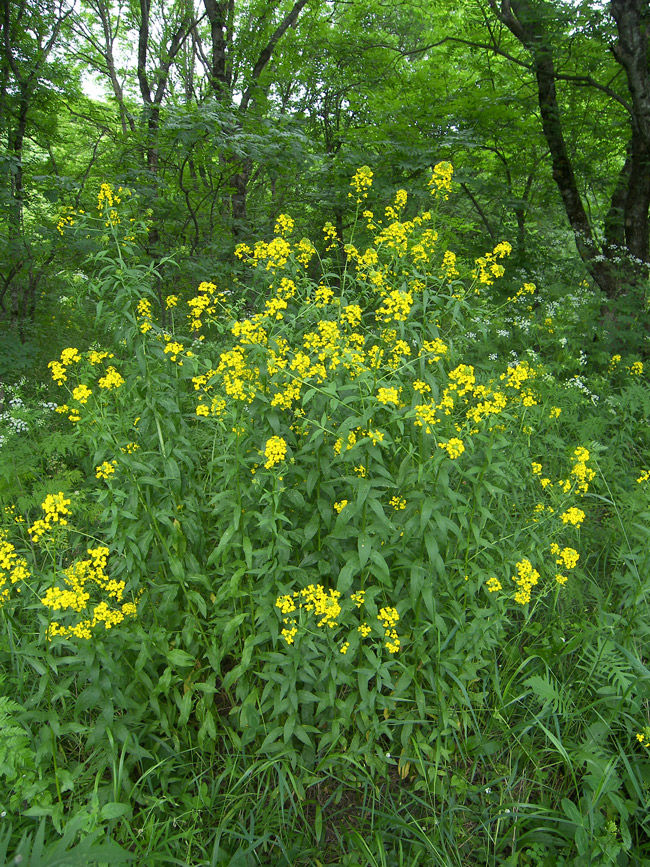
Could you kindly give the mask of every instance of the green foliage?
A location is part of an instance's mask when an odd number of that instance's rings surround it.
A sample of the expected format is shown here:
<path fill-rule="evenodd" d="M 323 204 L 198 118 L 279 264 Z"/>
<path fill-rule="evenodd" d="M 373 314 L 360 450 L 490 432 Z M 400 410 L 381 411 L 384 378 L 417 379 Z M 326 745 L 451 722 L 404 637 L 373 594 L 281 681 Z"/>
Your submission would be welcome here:
<path fill-rule="evenodd" d="M 267 864 L 642 864 L 648 856 L 648 624 L 648 389 L 640 359 L 608 355 L 597 343 L 586 349 L 584 322 L 598 315 L 600 298 L 584 283 L 561 293 L 507 277 L 508 245 L 500 244 L 471 262 L 455 256 L 442 228 L 452 170 L 442 162 L 428 187 L 429 213 L 412 210 L 403 190 L 384 207 L 367 166 L 357 171 L 349 187 L 350 236 L 303 239 L 289 216 L 279 215 L 272 240 L 237 248 L 249 297 L 259 297 L 258 309 L 242 311 L 221 287 L 205 280 L 193 293 L 161 291 L 161 263 L 144 263 L 132 238 L 141 232 L 137 201 L 104 186 L 98 216 L 77 214 L 70 230 L 97 237 L 93 277 L 83 286 L 105 346 L 67 347 L 49 367 L 57 389 L 63 447 L 73 442 L 77 476 L 40 472 L 22 501 L 21 474 L 7 482 L 1 555 L 5 729 L 18 746 L 5 763 L 13 790 L 7 807 L 13 826 L 4 847 L 118 863 L 124 848 L 146 863 Z M 322 246 L 339 248 L 346 267 L 334 275 Z M 44 453 L 52 433 L 35 442 Z"/>

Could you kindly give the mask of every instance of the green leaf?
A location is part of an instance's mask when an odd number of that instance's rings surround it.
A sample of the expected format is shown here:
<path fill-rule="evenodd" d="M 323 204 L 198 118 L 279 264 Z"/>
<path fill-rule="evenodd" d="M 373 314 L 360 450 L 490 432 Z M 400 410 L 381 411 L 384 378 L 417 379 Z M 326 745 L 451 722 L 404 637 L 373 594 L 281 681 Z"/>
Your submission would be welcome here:
<path fill-rule="evenodd" d="M 169 662 L 173 665 L 179 667 L 193 667 L 195 663 L 195 659 L 192 655 L 181 649 L 172 649 L 167 652 L 166 655 Z"/>

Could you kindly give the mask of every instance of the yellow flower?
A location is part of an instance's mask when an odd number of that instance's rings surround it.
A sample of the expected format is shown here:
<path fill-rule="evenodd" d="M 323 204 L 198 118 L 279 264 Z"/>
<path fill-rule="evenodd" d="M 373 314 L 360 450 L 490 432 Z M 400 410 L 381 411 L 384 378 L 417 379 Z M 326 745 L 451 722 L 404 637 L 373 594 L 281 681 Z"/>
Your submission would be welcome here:
<path fill-rule="evenodd" d="M 294 626 L 289 629 L 285 628 L 281 630 L 281 635 L 286 641 L 290 645 L 294 643 L 295 636 L 299 630 Z"/>
<path fill-rule="evenodd" d="M 323 227 L 323 233 L 327 244 L 326 249 L 328 251 L 335 248 L 338 237 L 336 229 L 331 222 L 327 222 Z"/>
<path fill-rule="evenodd" d="M 345 499 L 339 502 L 335 502 L 334 505 L 334 509 L 340 514 L 345 507 L 347 506 L 349 501 Z"/>
<path fill-rule="evenodd" d="M 396 495 L 391 498 L 390 503 L 396 511 L 400 510 L 404 510 L 406 507 L 406 500 Z"/>
<path fill-rule="evenodd" d="M 286 442 L 283 438 L 276 436 L 272 436 L 266 443 L 264 453 L 265 458 L 266 456 L 265 468 L 271 468 L 286 458 L 287 446 Z"/>
<path fill-rule="evenodd" d="M 295 221 L 288 214 L 280 214 L 275 223 L 274 230 L 275 234 L 284 237 L 291 234 L 295 225 Z"/>
<path fill-rule="evenodd" d="M 52 377 L 55 382 L 60 385 L 67 380 L 66 369 L 59 361 L 49 361 L 48 366 L 52 372 Z"/>
<path fill-rule="evenodd" d="M 99 379 L 98 384 L 101 387 L 109 390 L 121 387 L 124 383 L 124 379 L 113 366 L 108 366 L 105 376 Z"/>
<path fill-rule="evenodd" d="M 612 356 L 609 365 L 609 370 L 610 372 L 614 371 L 617 367 L 621 360 L 621 354 L 616 354 Z"/>
<path fill-rule="evenodd" d="M 524 559 L 516 564 L 517 572 L 517 576 L 513 576 L 512 580 L 518 585 L 519 589 L 514 598 L 517 603 L 524 605 L 530 601 L 531 597 L 531 590 L 538 582 L 540 576 L 538 571 L 533 568 L 529 560 Z"/>
<path fill-rule="evenodd" d="M 501 584 L 496 577 L 490 577 L 486 582 L 486 586 L 490 593 L 497 592 L 503 588 Z"/>
<path fill-rule="evenodd" d="M 559 556 L 555 562 L 559 565 L 563 565 L 565 568 L 570 569 L 575 568 L 579 559 L 579 554 L 574 548 L 566 547 L 559 551 Z"/>
<path fill-rule="evenodd" d="M 413 296 L 411 291 L 391 290 L 383 299 L 382 304 L 377 310 L 375 314 L 375 318 L 377 322 L 401 322 L 406 321 L 413 304 Z"/>
<path fill-rule="evenodd" d="M 10 598 L 10 589 L 12 585 L 16 585 L 16 592 L 20 594 L 21 590 L 20 583 L 30 577 L 26 560 L 17 556 L 14 545 L 6 541 L 6 533 L 0 530 L 0 606 Z"/>
<path fill-rule="evenodd" d="M 391 404 L 399 405 L 399 393 L 398 389 L 393 387 L 385 388 L 381 387 L 377 393 L 377 398 L 379 402 L 385 405 Z"/>
<path fill-rule="evenodd" d="M 492 285 L 495 279 L 503 276 L 505 269 L 496 262 L 497 258 L 503 258 L 511 253 L 512 249 L 511 245 L 507 242 L 501 242 L 496 245 L 491 253 L 489 252 L 482 257 L 477 258 L 475 261 L 478 268 L 473 271 L 473 277 L 479 280 L 479 283 L 486 285 Z"/>
<path fill-rule="evenodd" d="M 82 359 L 77 348 L 68 348 L 61 351 L 60 361 L 64 366 L 68 366 L 74 362 L 78 362 Z"/>
<path fill-rule="evenodd" d="M 368 192 L 372 185 L 373 173 L 371 169 L 367 166 L 362 166 L 357 170 L 350 183 L 356 193 L 356 200 L 358 204 L 367 198 Z M 353 197 L 353 193 L 349 193 L 347 197 Z"/>
<path fill-rule="evenodd" d="M 86 404 L 89 397 L 92 393 L 91 389 L 85 385 L 82 384 L 74 388 L 72 395 L 73 399 L 78 400 L 82 404 Z"/>
<path fill-rule="evenodd" d="M 446 201 L 449 197 L 452 188 L 451 183 L 454 169 L 452 164 L 447 161 L 443 161 L 434 166 L 431 179 L 427 182 L 432 194 L 437 198 L 441 198 Z"/>
<path fill-rule="evenodd" d="M 650 727 L 646 726 L 643 731 L 636 734 L 636 738 L 642 747 L 650 748 Z"/>
<path fill-rule="evenodd" d="M 106 461 L 96 467 L 96 478 L 106 480 L 115 473 L 115 469 L 118 463 L 114 460 L 110 462 Z"/>
<path fill-rule="evenodd" d="M 172 341 L 165 344 L 164 353 L 170 355 L 171 361 L 176 363 L 178 354 L 182 353 L 184 348 L 182 343 L 176 341 Z M 178 363 L 182 365 L 182 361 Z"/>
<path fill-rule="evenodd" d="M 576 507 L 572 507 L 559 516 L 564 524 L 571 523 L 573 526 L 580 527 L 585 517 L 584 511 Z"/>
<path fill-rule="evenodd" d="M 380 609 L 377 617 L 380 621 L 385 629 L 392 629 L 399 620 L 399 615 L 397 611 L 394 607 L 384 607 Z"/>
<path fill-rule="evenodd" d="M 464 442 L 458 438 L 450 438 L 448 443 L 438 442 L 438 447 L 447 451 L 449 458 L 455 459 L 461 455 L 465 450 Z"/>
<path fill-rule="evenodd" d="M 288 595 L 280 596 L 278 597 L 275 604 L 277 608 L 279 608 L 282 614 L 285 615 L 289 614 L 296 610 L 296 606 L 294 600 L 292 596 L 287 594 Z"/>
<path fill-rule="evenodd" d="M 355 604 L 358 609 L 364 604 L 365 596 L 365 590 L 361 590 L 351 594 L 351 599 Z"/>
<path fill-rule="evenodd" d="M 456 267 L 456 254 L 451 251 L 446 251 L 443 257 L 443 261 L 441 267 L 440 278 L 449 281 L 453 280 L 460 275 Z"/>

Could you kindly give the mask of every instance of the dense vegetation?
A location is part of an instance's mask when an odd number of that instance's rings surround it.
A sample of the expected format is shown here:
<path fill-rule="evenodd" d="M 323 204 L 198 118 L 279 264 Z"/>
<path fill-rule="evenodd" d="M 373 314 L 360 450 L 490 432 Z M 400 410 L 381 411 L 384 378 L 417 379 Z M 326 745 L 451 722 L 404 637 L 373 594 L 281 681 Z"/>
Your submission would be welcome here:
<path fill-rule="evenodd" d="M 650 177 L 650 86 L 646 4 L 471 0 L 459 4 L 208 0 L 203 2 L 3 2 L 1 59 L 2 178 L 0 194 L 0 864 L 356 865 L 645 865 L 650 863 L 649 542 L 650 450 L 647 345 Z M 81 86 L 91 69 L 107 98 L 91 100 Z"/>

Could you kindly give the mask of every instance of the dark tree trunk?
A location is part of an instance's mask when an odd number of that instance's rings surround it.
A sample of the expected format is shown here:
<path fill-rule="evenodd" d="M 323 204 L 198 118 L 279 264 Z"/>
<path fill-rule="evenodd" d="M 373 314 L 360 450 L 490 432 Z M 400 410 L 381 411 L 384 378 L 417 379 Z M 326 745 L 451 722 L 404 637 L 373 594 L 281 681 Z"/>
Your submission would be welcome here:
<path fill-rule="evenodd" d="M 605 244 L 599 246 L 579 191 L 572 163 L 565 142 L 556 87 L 557 76 L 552 50 L 539 7 L 527 0 L 488 0 L 497 16 L 530 53 L 536 81 L 543 132 L 551 155 L 553 176 L 575 239 L 577 249 L 591 276 L 609 298 L 615 298 L 629 287 L 641 283 L 644 269 L 640 264 L 650 262 L 650 78 L 648 74 L 648 35 L 642 20 L 642 12 L 648 0 L 612 0 L 610 7 L 617 24 L 618 39 L 613 48 L 614 55 L 625 71 L 632 100 L 630 118 L 631 134 L 626 160 L 617 178 L 608 212 L 604 220 Z"/>

